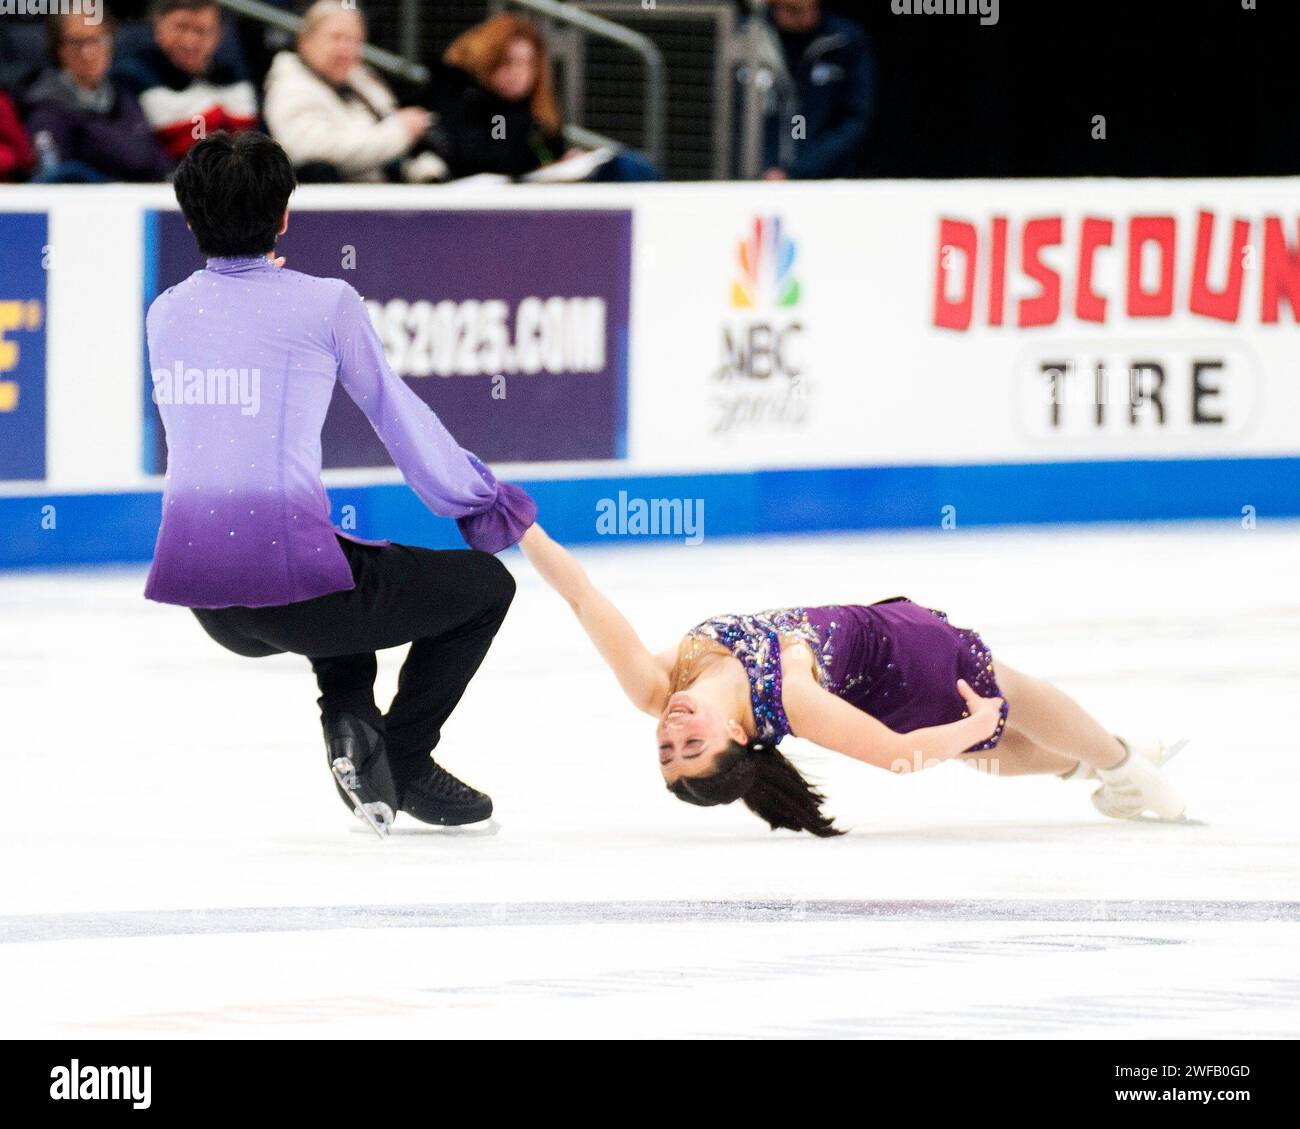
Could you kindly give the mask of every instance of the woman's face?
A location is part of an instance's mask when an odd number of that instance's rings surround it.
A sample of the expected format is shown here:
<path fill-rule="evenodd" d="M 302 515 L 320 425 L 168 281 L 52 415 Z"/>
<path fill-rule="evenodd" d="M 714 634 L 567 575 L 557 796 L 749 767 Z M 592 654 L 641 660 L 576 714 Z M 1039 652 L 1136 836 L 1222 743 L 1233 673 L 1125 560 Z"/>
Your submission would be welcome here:
<path fill-rule="evenodd" d="M 333 85 L 342 85 L 352 71 L 361 61 L 365 37 L 364 23 L 356 11 L 340 11 L 324 18 L 299 44 L 299 54 L 310 68 Z"/>
<path fill-rule="evenodd" d="M 490 85 L 493 91 L 507 101 L 521 101 L 531 96 L 536 85 L 538 70 L 537 52 L 532 43 L 525 38 L 516 38 L 511 42 L 501 63 L 491 74 Z"/>
<path fill-rule="evenodd" d="M 706 699 L 689 691 L 680 691 L 671 696 L 656 728 L 659 761 L 665 782 L 671 785 L 679 778 L 709 775 L 714 771 L 714 758 L 727 748 L 732 740 L 748 741 L 744 731 Z"/>

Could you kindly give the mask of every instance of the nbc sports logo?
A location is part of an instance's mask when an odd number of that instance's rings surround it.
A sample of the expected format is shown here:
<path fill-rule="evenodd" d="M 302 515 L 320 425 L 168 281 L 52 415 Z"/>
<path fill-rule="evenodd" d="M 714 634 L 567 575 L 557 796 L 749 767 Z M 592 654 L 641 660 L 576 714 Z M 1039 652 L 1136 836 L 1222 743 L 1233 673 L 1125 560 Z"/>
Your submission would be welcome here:
<path fill-rule="evenodd" d="M 737 272 L 731 280 L 730 309 L 721 324 L 721 360 L 713 375 L 715 382 L 710 399 L 715 412 L 712 430 L 717 435 L 803 427 L 809 416 L 809 388 L 803 376 L 803 343 L 805 328 L 801 311 L 802 289 L 795 272 L 798 248 L 779 216 L 755 217 L 748 234 L 740 240 L 737 250 Z"/>
<path fill-rule="evenodd" d="M 800 284 L 794 273 L 797 245 L 786 231 L 779 217 L 755 217 L 750 234 L 739 242 L 737 253 L 739 272 L 731 284 L 731 306 L 736 309 L 756 309 L 762 296 L 770 295 L 770 305 L 775 308 L 791 308 L 799 303 L 801 292 Z"/>

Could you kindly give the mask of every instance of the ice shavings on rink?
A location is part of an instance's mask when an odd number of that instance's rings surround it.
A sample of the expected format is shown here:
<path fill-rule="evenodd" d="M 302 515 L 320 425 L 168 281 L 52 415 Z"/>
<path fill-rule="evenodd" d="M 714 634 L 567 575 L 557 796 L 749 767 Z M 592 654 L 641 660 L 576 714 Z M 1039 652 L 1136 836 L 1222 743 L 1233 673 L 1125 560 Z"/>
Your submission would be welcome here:
<path fill-rule="evenodd" d="M 1294 812 L 1300 769 L 1288 714 L 1300 695 L 1300 526 L 1264 523 L 1252 531 L 1233 525 L 901 534 L 583 548 L 582 560 L 656 648 L 711 613 L 909 595 L 982 632 L 997 657 L 1058 682 L 1119 732 L 1189 740 L 1169 769 L 1199 825 L 1109 823 L 1092 810 L 1085 785 L 1040 778 L 996 780 L 950 766 L 900 779 L 788 741 L 801 766 L 820 779 L 848 836 L 831 842 L 769 832 L 741 807 L 700 812 L 671 798 L 659 780 L 650 723 L 626 706 L 563 604 L 510 553 L 520 595 L 491 655 L 446 729 L 440 759 L 497 801 L 497 833 L 452 836 L 402 820 L 383 844 L 342 810 L 324 767 L 309 672 L 296 657 L 243 661 L 216 648 L 186 613 L 141 600 L 142 569 L 0 577 L 0 684 L 5 687 L 6 818 L 0 831 L 0 1035 L 15 1036 L 660 1036 L 664 1035 L 1226 1037 L 1300 1034 L 1300 842 Z M 392 693 L 397 654 L 382 657 L 380 695 Z"/>

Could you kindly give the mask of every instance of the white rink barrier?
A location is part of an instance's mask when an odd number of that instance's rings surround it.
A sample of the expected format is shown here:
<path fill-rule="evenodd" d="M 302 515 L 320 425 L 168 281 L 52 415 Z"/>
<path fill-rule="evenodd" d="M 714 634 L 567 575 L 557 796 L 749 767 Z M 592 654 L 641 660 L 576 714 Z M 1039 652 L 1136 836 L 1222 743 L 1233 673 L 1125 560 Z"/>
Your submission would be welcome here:
<path fill-rule="evenodd" d="M 1294 179 L 1217 181 L 865 182 L 614 186 L 309 187 L 298 191 L 283 248 L 290 266 L 349 279 L 366 297 L 394 364 L 454 430 L 505 474 L 532 483 L 552 527 L 575 540 L 639 534 L 638 500 L 702 500 L 709 533 L 1034 521 L 1300 515 L 1300 216 Z M 10 531 L 0 564 L 23 565 L 147 557 L 156 528 L 160 451 L 142 342 L 146 297 L 196 266 L 168 187 L 5 187 L 0 203 L 0 510 Z M 336 504 L 356 506 L 361 527 L 439 544 L 445 533 L 411 499 L 373 445 L 343 413 L 326 431 L 327 481 Z"/>

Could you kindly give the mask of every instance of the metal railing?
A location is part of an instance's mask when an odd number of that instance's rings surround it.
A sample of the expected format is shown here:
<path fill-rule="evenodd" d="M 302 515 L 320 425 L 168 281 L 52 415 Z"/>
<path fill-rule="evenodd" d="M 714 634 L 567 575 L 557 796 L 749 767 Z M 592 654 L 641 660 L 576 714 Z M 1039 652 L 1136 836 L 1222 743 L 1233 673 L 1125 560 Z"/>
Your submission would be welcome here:
<path fill-rule="evenodd" d="M 741 179 L 755 179 L 764 172 L 764 154 L 767 125 L 774 102 L 776 119 L 783 123 L 790 121 L 797 106 L 797 93 L 779 44 L 758 13 L 754 14 L 744 25 L 728 46 L 726 63 L 739 89 L 739 144 L 736 173 Z M 778 131 L 778 163 L 785 164 L 793 157 L 793 138 L 788 128 Z"/>
<path fill-rule="evenodd" d="M 797 93 L 777 37 L 765 21 L 763 0 L 747 0 L 748 15 L 738 20 L 738 10 L 732 0 L 658 0 L 648 7 L 640 0 L 573 0 L 573 5 L 614 18 L 638 19 L 643 30 L 652 12 L 680 38 L 687 20 L 702 26 L 712 25 L 714 49 L 711 86 L 712 174 L 715 179 L 756 179 L 765 171 L 770 122 L 790 122 L 797 109 Z M 690 109 L 677 99 L 699 98 L 697 83 L 694 91 L 686 90 L 674 98 L 675 141 L 690 121 Z M 794 140 L 788 127 L 776 131 L 777 162 L 784 165 L 793 157 Z"/>
<path fill-rule="evenodd" d="M 661 167 L 666 173 L 674 167 L 724 180 L 734 175 L 732 154 L 734 105 L 733 76 L 726 63 L 736 32 L 736 8 L 733 0 L 583 0 L 570 0 L 573 6 L 622 23 L 652 37 L 664 52 L 674 83 L 670 114 L 666 122 L 668 158 Z M 587 61 L 589 80 L 609 90 L 611 61 L 594 53 Z M 701 73 L 700 58 L 696 53 L 702 45 L 710 58 L 705 73 Z M 604 110 L 593 105 L 589 92 L 586 103 L 594 113 Z M 707 138 L 707 153 L 699 153 L 699 143 Z"/>

